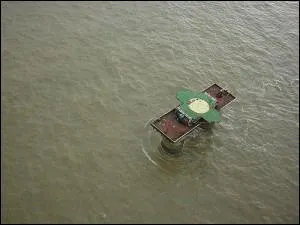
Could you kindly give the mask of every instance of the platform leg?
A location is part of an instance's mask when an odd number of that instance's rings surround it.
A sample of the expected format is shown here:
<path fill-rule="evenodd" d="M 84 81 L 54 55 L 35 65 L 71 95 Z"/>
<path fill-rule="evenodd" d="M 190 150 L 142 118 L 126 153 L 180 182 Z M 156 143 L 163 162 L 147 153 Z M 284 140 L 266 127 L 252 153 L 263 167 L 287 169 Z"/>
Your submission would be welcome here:
<path fill-rule="evenodd" d="M 177 143 L 170 142 L 169 140 L 163 137 L 161 141 L 161 146 L 165 152 L 166 151 L 167 153 L 174 154 L 181 153 L 183 149 L 184 141 L 184 140 Z"/>

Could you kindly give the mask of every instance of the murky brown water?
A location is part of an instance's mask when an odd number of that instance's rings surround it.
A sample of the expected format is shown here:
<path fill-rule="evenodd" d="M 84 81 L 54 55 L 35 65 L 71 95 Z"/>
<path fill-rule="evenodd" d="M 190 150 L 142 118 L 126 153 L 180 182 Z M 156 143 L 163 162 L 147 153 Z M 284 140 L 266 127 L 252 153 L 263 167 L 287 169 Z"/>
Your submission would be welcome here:
<path fill-rule="evenodd" d="M 1 96 L 2 136 L 1 149 L 1 222 L 6 223 L 255 223 L 299 223 L 299 2 L 1 2 L 1 53 L 2 57 Z M 217 124 L 212 131 L 203 132 L 185 142 L 184 154 L 179 157 L 170 157 L 159 151 L 160 137 L 146 123 L 152 118 L 158 116 L 177 104 L 175 93 L 182 87 L 201 91 L 216 82 L 230 91 L 237 97 L 236 101 L 224 109 L 221 123 Z"/>

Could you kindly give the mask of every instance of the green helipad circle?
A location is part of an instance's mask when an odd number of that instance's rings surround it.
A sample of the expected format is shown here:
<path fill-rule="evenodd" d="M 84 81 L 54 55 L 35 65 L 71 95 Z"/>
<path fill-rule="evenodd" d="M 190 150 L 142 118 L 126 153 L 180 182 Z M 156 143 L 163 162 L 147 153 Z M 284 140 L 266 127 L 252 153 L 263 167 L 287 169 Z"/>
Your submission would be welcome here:
<path fill-rule="evenodd" d="M 190 102 L 188 106 L 193 112 L 201 114 L 208 112 L 210 108 L 208 103 L 205 101 L 201 99 L 190 99 L 189 102 Z"/>

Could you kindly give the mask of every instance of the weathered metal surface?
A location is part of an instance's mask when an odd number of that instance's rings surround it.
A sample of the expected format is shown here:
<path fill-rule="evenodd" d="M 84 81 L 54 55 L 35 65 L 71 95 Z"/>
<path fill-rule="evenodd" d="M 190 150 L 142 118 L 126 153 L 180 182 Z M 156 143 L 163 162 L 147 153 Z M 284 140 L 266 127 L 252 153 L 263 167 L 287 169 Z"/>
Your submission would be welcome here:
<path fill-rule="evenodd" d="M 150 123 L 153 128 L 159 132 L 170 141 L 174 143 L 183 140 L 186 136 L 199 127 L 203 127 L 207 126 L 207 122 L 203 119 L 200 119 L 198 123 L 192 126 L 187 126 L 179 122 L 176 118 L 175 107 L 155 120 Z M 226 91 L 222 98 L 218 98 L 217 95 L 222 89 L 219 85 L 213 84 L 208 88 L 203 91 L 208 93 L 211 96 L 217 99 L 217 105 L 215 109 L 220 110 L 234 100 L 236 98 L 232 94 Z"/>

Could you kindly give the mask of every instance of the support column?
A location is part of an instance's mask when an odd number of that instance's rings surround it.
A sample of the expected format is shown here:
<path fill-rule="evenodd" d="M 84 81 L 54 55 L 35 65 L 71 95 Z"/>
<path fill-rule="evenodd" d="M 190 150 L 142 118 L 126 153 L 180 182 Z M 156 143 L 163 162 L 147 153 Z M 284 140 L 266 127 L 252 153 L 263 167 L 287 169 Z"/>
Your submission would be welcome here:
<path fill-rule="evenodd" d="M 181 153 L 183 149 L 184 141 L 184 140 L 181 141 L 177 143 L 170 142 L 169 140 L 164 137 L 163 137 L 161 141 L 161 145 L 164 151 L 168 152 L 166 153 L 174 154 Z"/>

